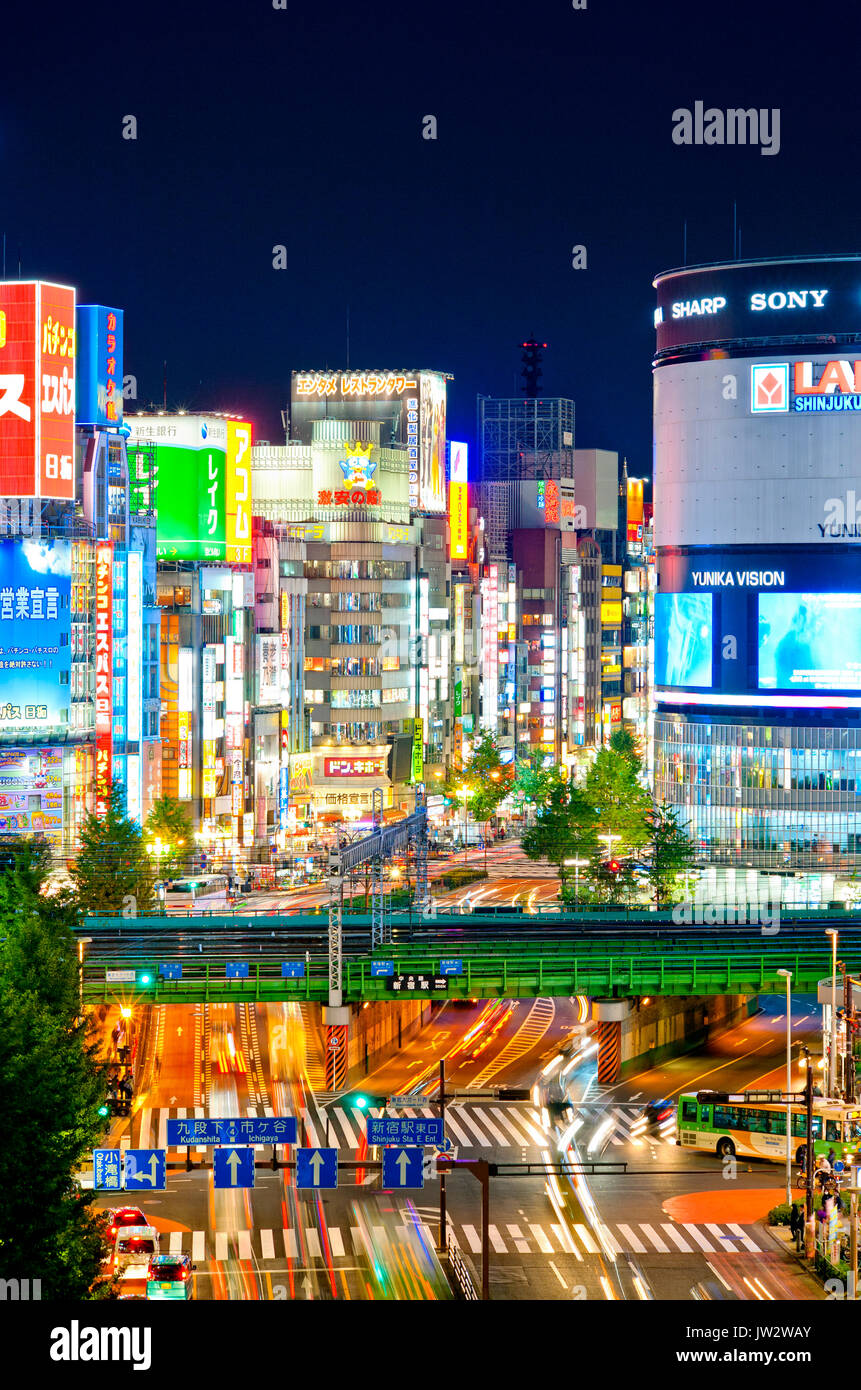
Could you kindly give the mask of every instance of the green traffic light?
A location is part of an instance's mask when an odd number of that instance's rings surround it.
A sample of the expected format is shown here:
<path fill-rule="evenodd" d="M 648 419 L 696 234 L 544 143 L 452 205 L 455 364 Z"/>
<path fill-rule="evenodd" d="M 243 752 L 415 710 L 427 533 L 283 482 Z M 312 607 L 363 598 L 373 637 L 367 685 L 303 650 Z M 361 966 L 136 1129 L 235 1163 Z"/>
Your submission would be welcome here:
<path fill-rule="evenodd" d="M 368 1107 L 369 1103 L 368 1099 L 365 1095 L 360 1095 L 355 1098 L 356 1107 L 362 1110 Z"/>
<path fill-rule="evenodd" d="M 103 1117 L 107 1117 L 109 1113 L 109 1109 L 107 1105 L 102 1105 L 98 1110 L 99 1116 Z"/>
<path fill-rule="evenodd" d="M 141 984 L 146 985 L 150 984 L 152 977 L 148 974 L 143 974 L 141 977 Z"/>

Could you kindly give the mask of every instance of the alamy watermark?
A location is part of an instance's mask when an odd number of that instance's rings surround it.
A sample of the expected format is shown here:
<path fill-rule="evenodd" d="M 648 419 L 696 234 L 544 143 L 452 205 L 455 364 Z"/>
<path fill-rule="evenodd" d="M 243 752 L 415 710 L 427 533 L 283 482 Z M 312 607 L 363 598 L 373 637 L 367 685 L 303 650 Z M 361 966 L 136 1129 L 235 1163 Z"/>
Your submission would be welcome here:
<path fill-rule="evenodd" d="M 672 114 L 673 125 L 672 136 L 673 142 L 679 145 L 759 145 L 761 155 L 778 155 L 780 148 L 780 109 L 705 108 L 704 101 L 695 101 L 693 110 L 678 107 Z"/>
<path fill-rule="evenodd" d="M 746 896 L 739 896 L 736 900 L 728 896 L 723 898 L 718 894 L 711 901 L 689 900 L 676 903 L 672 909 L 672 921 L 678 925 L 699 925 L 718 926 L 751 924 L 760 926 L 762 935 L 776 935 L 780 928 L 780 896 L 775 897 L 769 889 L 768 895 L 749 902 Z"/>

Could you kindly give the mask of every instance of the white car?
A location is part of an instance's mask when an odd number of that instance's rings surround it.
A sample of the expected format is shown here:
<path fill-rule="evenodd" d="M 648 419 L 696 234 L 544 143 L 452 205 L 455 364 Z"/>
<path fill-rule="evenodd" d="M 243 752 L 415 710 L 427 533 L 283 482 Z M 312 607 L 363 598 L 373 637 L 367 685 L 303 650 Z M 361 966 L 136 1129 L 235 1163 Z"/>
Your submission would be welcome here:
<path fill-rule="evenodd" d="M 120 1228 L 117 1232 L 114 1251 L 113 1270 L 124 1280 L 146 1280 L 148 1276 L 149 1263 L 152 1258 L 159 1253 L 159 1234 L 152 1226 L 127 1226 Z"/>

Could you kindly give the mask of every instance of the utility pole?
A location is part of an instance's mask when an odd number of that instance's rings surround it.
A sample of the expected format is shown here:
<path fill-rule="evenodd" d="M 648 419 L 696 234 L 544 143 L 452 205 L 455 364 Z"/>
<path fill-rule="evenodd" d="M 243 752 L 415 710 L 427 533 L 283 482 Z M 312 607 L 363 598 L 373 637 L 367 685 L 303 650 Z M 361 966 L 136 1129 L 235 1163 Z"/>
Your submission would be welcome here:
<path fill-rule="evenodd" d="M 439 1176 L 440 1196 L 439 1219 L 439 1246 L 444 1254 L 447 1250 L 446 1176 L 443 1171 Z M 439 1098 L 441 1118 L 443 1122 L 443 1131 L 445 1135 L 445 1106 L 446 1102 L 445 1087 L 445 1060 L 441 1057 L 439 1065 L 439 1083 L 440 1091 Z"/>
<path fill-rule="evenodd" d="M 470 1172 L 482 1185 L 481 1250 L 482 1269 L 481 1274 L 481 1301 L 489 1301 L 489 1182 L 491 1166 L 487 1160 L 474 1160 L 448 1159 L 443 1156 L 437 1160 L 437 1171 L 439 1175 L 461 1169 Z"/>

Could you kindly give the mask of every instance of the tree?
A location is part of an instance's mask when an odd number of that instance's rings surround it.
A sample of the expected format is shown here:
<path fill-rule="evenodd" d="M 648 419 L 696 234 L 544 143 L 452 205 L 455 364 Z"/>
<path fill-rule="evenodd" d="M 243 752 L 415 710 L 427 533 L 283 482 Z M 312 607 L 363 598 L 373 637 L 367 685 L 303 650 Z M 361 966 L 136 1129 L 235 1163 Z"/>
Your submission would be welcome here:
<path fill-rule="evenodd" d="M 521 847 L 528 858 L 535 860 L 543 858 L 557 865 L 564 888 L 568 873 L 564 861 L 575 858 L 593 860 L 598 852 L 598 819 L 584 791 L 561 779 L 551 789 L 547 802 L 538 812 L 534 825 L 525 830 L 521 838 Z"/>
<path fill-rule="evenodd" d="M 546 805 L 552 791 L 560 782 L 564 781 L 563 770 L 559 765 L 543 766 L 527 759 L 516 761 L 512 791 L 512 799 L 522 814 L 529 808 L 536 812 Z"/>
<path fill-rule="evenodd" d="M 636 741 L 630 731 L 623 729 L 619 729 L 612 734 L 609 741 L 609 750 L 626 761 L 634 775 L 639 775 L 642 767 L 642 759 L 637 747 Z"/>
<path fill-rule="evenodd" d="M 91 1209 L 94 1193 L 80 1190 L 73 1177 L 85 1156 L 103 1137 L 106 1121 L 97 1114 L 105 1098 L 106 1082 L 91 1024 L 79 1017 L 77 947 L 68 922 L 72 909 L 40 911 L 39 847 L 22 846 L 20 867 L 3 874 L 0 887 L 0 1112 L 3 1116 L 4 1139 L 0 1151 L 0 1278 L 40 1279 L 42 1298 L 83 1299 L 110 1295 L 111 1285 L 98 1282 L 104 1252 L 104 1224 Z"/>
<path fill-rule="evenodd" d="M 119 783 L 115 781 L 108 795 L 104 819 L 87 814 L 81 831 L 79 853 L 70 872 L 76 889 L 76 900 L 82 912 L 117 913 L 131 906 L 134 914 L 154 911 L 154 873 L 144 848 L 141 826 L 125 814 L 125 795 Z"/>
<path fill-rule="evenodd" d="M 650 810 L 647 819 L 649 834 L 646 876 L 653 892 L 656 905 L 659 909 L 672 901 L 673 890 L 678 878 L 693 862 L 696 852 L 695 846 L 686 828 L 680 825 L 676 809 L 664 802 Z"/>
<path fill-rule="evenodd" d="M 171 878 L 179 875 L 193 849 L 193 827 L 189 815 L 179 802 L 164 795 L 154 802 L 144 826 L 144 842 L 160 876 Z"/>
<path fill-rule="evenodd" d="M 607 858 L 639 851 L 649 839 L 647 816 L 652 806 L 651 796 L 638 780 L 639 761 L 635 766 L 629 753 L 611 748 L 601 748 L 586 778 L 585 795 L 598 816 L 600 832 L 607 832 L 619 838 L 610 842 Z"/>
<path fill-rule="evenodd" d="M 502 763 L 498 746 L 493 734 L 484 734 L 474 745 L 470 757 L 461 769 L 446 768 L 445 776 L 438 785 L 438 789 L 455 811 L 468 802 L 468 810 L 476 822 L 486 822 L 495 814 L 498 807 L 511 790 L 513 767 Z"/>

